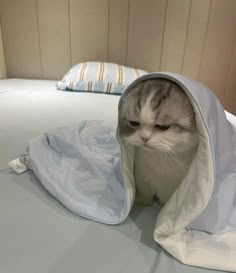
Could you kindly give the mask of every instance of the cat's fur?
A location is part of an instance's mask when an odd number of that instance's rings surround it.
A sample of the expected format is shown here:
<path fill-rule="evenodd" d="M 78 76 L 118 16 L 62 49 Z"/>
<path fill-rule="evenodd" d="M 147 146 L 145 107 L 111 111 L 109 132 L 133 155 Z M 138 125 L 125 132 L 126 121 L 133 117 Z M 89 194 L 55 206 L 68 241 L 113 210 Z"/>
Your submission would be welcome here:
<path fill-rule="evenodd" d="M 159 198 L 162 203 L 166 203 L 185 176 L 194 157 L 198 144 L 198 135 L 193 107 L 189 99 L 182 89 L 172 81 L 163 79 L 144 80 L 122 97 L 119 119 L 119 134 L 121 140 L 137 147 L 136 152 L 134 170 L 137 199 L 140 203 L 150 204 L 155 196 Z"/>

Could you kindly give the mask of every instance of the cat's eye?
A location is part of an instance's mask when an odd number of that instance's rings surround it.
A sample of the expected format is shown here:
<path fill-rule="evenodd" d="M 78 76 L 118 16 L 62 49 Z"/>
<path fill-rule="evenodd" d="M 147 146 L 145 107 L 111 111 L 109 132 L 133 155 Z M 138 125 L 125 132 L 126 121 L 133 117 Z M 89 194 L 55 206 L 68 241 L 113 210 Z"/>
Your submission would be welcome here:
<path fill-rule="evenodd" d="M 129 121 L 129 125 L 133 127 L 136 127 L 140 125 L 140 123 L 135 121 Z"/>
<path fill-rule="evenodd" d="M 156 124 L 155 127 L 156 128 L 163 131 L 168 130 L 170 127 L 170 125 L 166 125 Z"/>

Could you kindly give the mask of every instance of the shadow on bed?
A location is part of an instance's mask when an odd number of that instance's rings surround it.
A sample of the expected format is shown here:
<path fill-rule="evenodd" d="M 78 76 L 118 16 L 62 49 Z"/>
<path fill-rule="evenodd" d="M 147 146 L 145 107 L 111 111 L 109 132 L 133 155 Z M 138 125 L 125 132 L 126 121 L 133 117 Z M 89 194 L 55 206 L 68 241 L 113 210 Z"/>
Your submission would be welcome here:
<path fill-rule="evenodd" d="M 153 232 L 155 225 L 157 217 L 160 211 L 160 207 L 156 204 L 152 206 L 146 206 L 146 207 L 135 203 L 130 213 L 130 217 L 135 224 L 137 226 L 141 233 L 140 242 L 141 242 L 147 246 L 152 248 L 155 249 L 159 248 L 157 244 L 154 241 L 153 236 Z"/>

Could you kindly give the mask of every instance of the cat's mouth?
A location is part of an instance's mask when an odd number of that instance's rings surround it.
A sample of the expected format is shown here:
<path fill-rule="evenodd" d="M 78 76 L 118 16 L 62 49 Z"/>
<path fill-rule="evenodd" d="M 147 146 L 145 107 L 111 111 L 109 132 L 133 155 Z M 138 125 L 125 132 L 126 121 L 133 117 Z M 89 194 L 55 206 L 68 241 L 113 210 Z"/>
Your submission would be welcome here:
<path fill-rule="evenodd" d="M 138 142 L 128 141 L 126 139 L 127 143 L 128 143 L 133 146 L 135 147 L 139 147 L 146 150 L 151 151 L 156 150 L 151 146 L 150 145 L 150 144 L 144 142 L 142 143 Z"/>
<path fill-rule="evenodd" d="M 151 151 L 156 152 L 158 151 L 163 152 L 167 152 L 170 150 L 160 145 L 153 145 L 147 142 L 140 142 L 132 141 L 125 139 L 126 142 L 131 145 L 135 147 L 139 147 L 147 151 Z"/>
<path fill-rule="evenodd" d="M 143 143 L 141 146 L 142 148 L 148 151 L 155 151 L 155 149 L 153 147 L 146 143 Z"/>
<path fill-rule="evenodd" d="M 160 146 L 162 145 L 154 146 L 147 143 L 143 143 L 141 146 L 142 148 L 148 151 L 159 152 L 163 152 L 161 153 L 165 152 L 163 153 L 168 152 L 166 153 L 171 152 L 169 151 L 171 150 L 166 147 Z"/>

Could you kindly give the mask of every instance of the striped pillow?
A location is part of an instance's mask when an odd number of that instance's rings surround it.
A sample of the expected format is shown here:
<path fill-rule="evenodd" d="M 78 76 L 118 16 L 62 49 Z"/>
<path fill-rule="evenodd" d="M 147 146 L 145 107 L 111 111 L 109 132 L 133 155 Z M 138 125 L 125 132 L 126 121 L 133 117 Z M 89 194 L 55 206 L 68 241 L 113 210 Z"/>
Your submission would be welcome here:
<path fill-rule="evenodd" d="M 59 81 L 57 85 L 58 89 L 65 91 L 93 92 L 105 93 L 110 94 L 122 94 L 126 87 L 133 81 L 137 78 L 147 73 L 142 70 L 131 68 L 112 63 L 98 62 L 84 62 L 76 65 L 71 68 L 67 74 L 63 77 L 62 81 Z"/>

